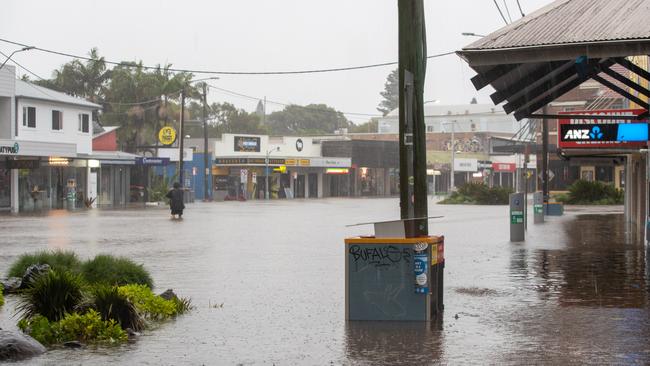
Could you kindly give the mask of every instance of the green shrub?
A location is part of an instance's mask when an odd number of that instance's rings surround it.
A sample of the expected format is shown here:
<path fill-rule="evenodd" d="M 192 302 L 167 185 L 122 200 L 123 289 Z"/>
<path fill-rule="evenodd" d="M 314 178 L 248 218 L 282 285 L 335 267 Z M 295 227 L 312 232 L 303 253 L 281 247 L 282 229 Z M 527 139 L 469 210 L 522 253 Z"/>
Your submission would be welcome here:
<path fill-rule="evenodd" d="M 83 315 L 76 313 L 68 314 L 59 321 L 53 322 L 42 316 L 38 315 L 30 319 L 24 319 L 20 321 L 18 325 L 20 329 L 31 336 L 44 345 L 58 344 L 70 341 L 79 341 L 85 343 L 117 343 L 126 341 L 128 337 L 125 331 L 113 320 L 103 321 L 99 313 L 91 309 Z"/>
<path fill-rule="evenodd" d="M 82 302 L 84 297 L 82 289 L 83 285 L 83 281 L 79 275 L 64 271 L 52 270 L 38 277 L 31 287 L 22 292 L 17 309 L 20 314 L 25 318 L 30 318 L 40 314 L 51 321 L 57 321 L 63 318 L 65 314 L 70 313 Z"/>
<path fill-rule="evenodd" d="M 74 252 L 56 250 L 58 251 L 41 251 L 34 253 L 21 255 L 11 266 L 8 273 L 8 277 L 22 277 L 29 266 L 35 264 L 48 264 L 53 270 L 62 271 L 68 271 L 78 273 L 81 264 L 78 258 Z"/>
<path fill-rule="evenodd" d="M 3 289 L 3 285 L 1 283 L 0 285 L 0 307 L 4 305 Z"/>
<path fill-rule="evenodd" d="M 597 181 L 576 180 L 569 188 L 568 196 L 564 202 L 570 204 L 599 204 L 603 205 L 608 204 L 622 204 L 624 199 L 624 192 L 615 188 L 613 185 Z"/>
<path fill-rule="evenodd" d="M 182 299 L 178 299 L 166 300 L 161 297 L 154 294 L 151 289 L 146 286 L 133 284 L 119 287 L 118 291 L 127 297 L 146 318 L 157 320 L 163 320 L 183 313 L 191 308 L 190 300 Z"/>
<path fill-rule="evenodd" d="M 459 187 L 458 191 L 454 192 L 447 198 L 439 202 L 441 204 L 470 204 L 493 205 L 507 205 L 509 202 L 509 194 L 513 192 L 509 188 L 497 187 L 491 188 L 484 184 L 480 183 L 467 183 Z"/>
<path fill-rule="evenodd" d="M 123 329 L 130 328 L 136 331 L 144 329 L 144 321 L 133 303 L 128 299 L 126 295 L 118 291 L 118 288 L 114 286 L 100 286 L 94 289 L 94 306 L 101 316 L 102 320 L 113 320 L 120 324 Z"/>
<path fill-rule="evenodd" d="M 97 284 L 116 285 L 118 286 L 130 284 L 141 284 L 149 287 L 153 287 L 153 281 L 149 273 L 143 266 L 136 263 L 127 258 L 121 257 L 116 257 L 109 255 L 98 255 L 93 259 L 82 264 L 82 272 L 86 280 L 92 284 Z"/>

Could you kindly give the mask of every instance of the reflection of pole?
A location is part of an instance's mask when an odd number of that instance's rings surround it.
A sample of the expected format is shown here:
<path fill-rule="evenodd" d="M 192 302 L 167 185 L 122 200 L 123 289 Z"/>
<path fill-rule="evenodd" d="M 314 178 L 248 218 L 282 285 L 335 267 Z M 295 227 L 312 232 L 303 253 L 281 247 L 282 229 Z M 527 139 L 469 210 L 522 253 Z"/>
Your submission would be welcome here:
<path fill-rule="evenodd" d="M 265 161 L 265 199 L 268 200 L 270 195 L 269 192 L 269 151 L 267 151 Z"/>
<path fill-rule="evenodd" d="M 184 88 L 181 92 L 181 97 L 180 124 L 179 129 L 180 133 L 179 154 L 179 180 L 181 187 L 184 187 L 184 158 L 183 154 L 184 144 L 184 133 L 183 129 L 184 121 L 184 113 L 185 93 Z"/>
<path fill-rule="evenodd" d="M 548 203 L 549 197 L 549 188 L 548 165 L 548 142 L 549 135 L 548 126 L 548 122 L 546 118 L 543 118 L 542 121 L 542 188 L 543 202 L 544 204 Z M 547 108 L 545 105 L 542 112 L 545 116 L 547 113 Z"/>
<path fill-rule="evenodd" d="M 210 200 L 208 187 L 210 170 L 209 162 L 208 149 L 208 140 L 207 117 L 207 84 L 203 82 L 203 112 L 204 146 L 204 201 L 208 201 Z"/>
<path fill-rule="evenodd" d="M 455 122 L 454 120 L 451 124 L 452 129 L 451 130 L 451 167 L 450 188 L 451 192 L 455 191 Z"/>

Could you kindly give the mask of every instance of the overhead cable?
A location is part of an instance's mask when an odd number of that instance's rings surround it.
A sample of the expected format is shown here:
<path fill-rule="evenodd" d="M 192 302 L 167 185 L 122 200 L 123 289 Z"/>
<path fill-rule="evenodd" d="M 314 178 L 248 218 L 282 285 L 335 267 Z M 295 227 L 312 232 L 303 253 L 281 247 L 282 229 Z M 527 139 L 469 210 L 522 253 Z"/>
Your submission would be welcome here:
<path fill-rule="evenodd" d="M 296 70 L 282 71 L 229 71 L 207 70 L 168 68 L 167 70 L 174 72 L 181 72 L 197 74 L 232 75 L 285 75 L 310 74 L 336 72 L 357 70 L 375 68 L 396 65 L 399 63 L 398 62 L 388 62 L 355 66 L 319 69 Z M 67 57 L 89 61 L 96 61 L 88 56 L 82 56 L 64 52 L 41 48 L 34 46 L 29 46 L 22 43 L 0 38 L 1 42 L 27 47 L 31 47 L 35 50 Z M 140 67 L 144 69 L 157 69 L 161 66 L 149 66 L 137 64 L 133 65 L 127 62 L 120 62 L 104 60 L 104 63 L 117 66 L 136 67 Z M 427 59 L 437 58 L 449 55 L 455 54 L 455 51 L 451 51 L 427 56 Z"/>

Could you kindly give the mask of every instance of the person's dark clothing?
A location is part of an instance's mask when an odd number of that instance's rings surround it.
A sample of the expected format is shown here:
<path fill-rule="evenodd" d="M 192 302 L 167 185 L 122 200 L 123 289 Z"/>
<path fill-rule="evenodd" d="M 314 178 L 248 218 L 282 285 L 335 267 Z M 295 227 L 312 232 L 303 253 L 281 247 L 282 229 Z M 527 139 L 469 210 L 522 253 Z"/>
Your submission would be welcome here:
<path fill-rule="evenodd" d="M 166 197 L 170 199 L 170 206 L 172 215 L 183 215 L 183 209 L 185 208 L 183 200 L 183 191 L 180 189 L 174 188 L 167 193 Z"/>

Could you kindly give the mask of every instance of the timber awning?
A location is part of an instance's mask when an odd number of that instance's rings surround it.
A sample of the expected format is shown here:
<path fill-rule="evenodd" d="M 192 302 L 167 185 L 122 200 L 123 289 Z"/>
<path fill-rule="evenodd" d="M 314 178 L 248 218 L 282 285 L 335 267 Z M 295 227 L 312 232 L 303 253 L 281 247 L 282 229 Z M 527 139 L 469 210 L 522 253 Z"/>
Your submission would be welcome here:
<path fill-rule="evenodd" d="M 545 117 L 534 113 L 551 102 L 588 80 L 596 81 L 647 110 L 648 104 L 643 97 L 650 97 L 648 89 L 611 67 L 617 64 L 646 80 L 650 80 L 650 73 L 630 61 L 625 57 L 650 54 L 650 0 L 559 0 L 473 43 L 457 52 L 478 74 L 471 79 L 477 91 L 491 84 L 495 91 L 490 97 L 495 104 L 505 103 L 503 107 L 506 113 L 513 113 L 516 120 Z M 646 113 L 634 119 L 648 118 Z"/>

